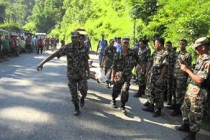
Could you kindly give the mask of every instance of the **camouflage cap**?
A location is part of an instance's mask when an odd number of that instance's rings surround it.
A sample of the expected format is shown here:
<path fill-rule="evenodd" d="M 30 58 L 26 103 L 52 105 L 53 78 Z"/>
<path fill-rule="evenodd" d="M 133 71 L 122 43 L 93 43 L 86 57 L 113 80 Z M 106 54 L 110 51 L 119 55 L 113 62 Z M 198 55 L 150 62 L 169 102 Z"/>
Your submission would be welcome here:
<path fill-rule="evenodd" d="M 206 37 L 202 37 L 196 40 L 194 46 L 193 44 L 192 48 L 195 49 L 199 46 L 204 45 L 208 43 L 210 43 L 209 39 Z"/>
<path fill-rule="evenodd" d="M 129 43 L 130 38 L 129 40 L 129 38 L 124 38 L 123 37 L 122 42 L 126 42 Z"/>
<path fill-rule="evenodd" d="M 80 35 L 78 31 L 73 31 L 75 32 L 71 32 L 71 37 L 79 37 L 79 35 Z"/>

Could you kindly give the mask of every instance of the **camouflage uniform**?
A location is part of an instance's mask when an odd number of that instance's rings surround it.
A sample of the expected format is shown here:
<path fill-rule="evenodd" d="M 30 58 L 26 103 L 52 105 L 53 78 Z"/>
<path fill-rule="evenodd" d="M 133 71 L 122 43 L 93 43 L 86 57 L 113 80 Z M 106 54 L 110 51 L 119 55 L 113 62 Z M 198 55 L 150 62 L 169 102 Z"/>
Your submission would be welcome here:
<path fill-rule="evenodd" d="M 107 76 L 109 80 L 111 77 L 111 69 L 113 62 L 114 56 L 116 53 L 116 47 L 113 46 L 113 47 L 110 46 L 105 49 L 104 57 L 106 57 L 105 64 L 105 73 Z"/>
<path fill-rule="evenodd" d="M 200 125 L 202 121 L 203 115 L 204 110 L 206 101 L 207 88 L 209 87 L 210 75 L 210 71 L 204 67 L 204 62 L 208 60 L 210 60 L 210 56 L 205 54 L 204 56 L 198 59 L 195 67 L 193 71 L 194 74 L 204 79 L 204 82 L 201 84 L 196 83 L 196 82 L 191 79 L 189 80 L 191 80 L 188 86 L 185 97 L 184 96 L 184 101 L 181 108 L 183 119 L 183 120 L 185 124 L 189 124 L 191 133 L 192 132 L 198 132 L 200 129 Z"/>
<path fill-rule="evenodd" d="M 167 100 L 168 104 L 171 104 L 172 100 L 172 96 L 174 101 L 175 99 L 175 94 L 174 87 L 175 89 L 174 85 L 175 87 L 174 80 L 174 75 L 173 77 L 174 73 L 174 68 L 176 57 L 176 52 L 172 49 L 170 53 L 169 51 L 168 58 L 169 64 L 167 74 L 167 87 L 166 85 L 167 93 Z"/>
<path fill-rule="evenodd" d="M 148 93 L 148 101 L 152 106 L 155 102 L 155 109 L 162 109 L 164 100 L 164 84 L 158 87 L 155 84 L 156 82 L 159 78 L 161 74 L 161 72 L 164 67 L 164 66 L 168 66 L 168 52 L 164 50 L 162 50 L 158 52 L 156 50 L 152 55 L 153 63 L 151 71 L 151 78 L 149 84 L 152 84 L 148 86 L 151 87 L 151 91 L 149 92 Z"/>
<path fill-rule="evenodd" d="M 137 72 L 138 79 L 139 89 L 140 94 L 144 94 L 146 86 L 146 76 L 145 76 L 147 64 L 150 57 L 151 52 L 149 47 L 146 47 L 144 50 L 140 49 L 139 48 L 138 57 Z"/>
<path fill-rule="evenodd" d="M 83 97 L 86 97 L 88 88 L 87 81 L 87 76 L 86 72 L 87 70 L 85 66 L 87 64 L 89 57 L 88 53 L 84 46 L 73 46 L 72 44 L 68 44 L 58 50 L 58 54 L 57 56 L 58 58 L 65 55 L 67 56 L 67 73 L 69 90 L 70 90 L 72 96 L 72 100 L 74 104 L 78 104 L 79 101 L 77 89 L 78 88 Z"/>
<path fill-rule="evenodd" d="M 114 100 L 115 100 L 122 91 L 121 100 L 122 106 L 124 106 L 126 102 L 127 102 L 129 97 L 128 93 L 130 84 L 130 81 L 132 77 L 132 70 L 136 64 L 137 62 L 135 58 L 135 56 L 134 52 L 130 49 L 128 49 L 128 51 L 126 55 L 124 55 L 120 52 L 117 53 L 114 58 L 113 67 L 112 67 L 116 73 L 114 78 L 118 80 L 114 83 L 112 94 L 113 101 Z"/>
<path fill-rule="evenodd" d="M 189 67 L 191 64 L 191 56 L 188 52 L 184 51 L 182 52 L 178 52 L 176 55 L 176 59 L 174 73 L 175 90 L 176 99 L 175 101 L 178 106 L 180 106 L 177 108 L 181 108 L 180 107 L 183 102 L 185 93 L 186 93 L 186 89 L 187 85 L 188 74 L 180 69 L 180 65 L 179 62 L 185 62 Z"/>

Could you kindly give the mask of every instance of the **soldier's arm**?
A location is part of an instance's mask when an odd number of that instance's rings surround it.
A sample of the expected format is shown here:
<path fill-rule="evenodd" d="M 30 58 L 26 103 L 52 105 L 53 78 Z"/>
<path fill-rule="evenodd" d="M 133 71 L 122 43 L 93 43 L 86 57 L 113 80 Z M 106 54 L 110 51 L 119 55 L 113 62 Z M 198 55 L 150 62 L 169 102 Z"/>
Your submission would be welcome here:
<path fill-rule="evenodd" d="M 146 76 L 148 74 L 152 66 L 153 62 L 151 61 L 150 60 L 147 64 L 146 69 Z"/>
<path fill-rule="evenodd" d="M 167 72 L 168 67 L 169 66 L 165 65 L 162 70 L 161 72 L 160 79 L 162 79 L 163 80 Z"/>
<path fill-rule="evenodd" d="M 54 53 L 50 55 L 45 59 L 37 66 L 37 69 L 38 71 L 42 70 L 44 64 L 51 60 L 55 57 L 57 57 L 58 53 L 58 51 L 54 52 Z"/>
<path fill-rule="evenodd" d="M 88 75 L 88 79 L 90 76 L 90 69 L 88 61 L 86 61 L 86 70 Z"/>
<path fill-rule="evenodd" d="M 202 84 L 203 83 L 205 79 L 202 78 L 194 74 L 186 65 L 182 64 L 180 64 L 182 70 L 186 72 L 191 78 L 192 80 L 199 84 Z"/>

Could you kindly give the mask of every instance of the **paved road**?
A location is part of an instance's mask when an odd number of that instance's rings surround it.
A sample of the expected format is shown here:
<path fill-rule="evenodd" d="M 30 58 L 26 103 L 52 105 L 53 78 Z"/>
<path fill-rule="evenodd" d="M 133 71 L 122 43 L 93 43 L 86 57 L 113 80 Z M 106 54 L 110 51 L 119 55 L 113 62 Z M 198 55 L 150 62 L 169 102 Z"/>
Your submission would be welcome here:
<path fill-rule="evenodd" d="M 71 102 L 70 94 L 67 86 L 66 69 L 66 61 L 65 57 L 59 59 L 54 59 L 46 64 L 42 72 L 37 72 L 36 69 L 37 64 L 51 52 L 47 52 L 42 55 L 24 54 L 19 57 L 14 57 L 7 61 L 0 63 L 0 140 L 138 140 L 143 139 L 147 140 L 152 139 L 169 140 L 180 140 L 187 134 L 175 131 L 173 127 L 181 122 L 181 117 L 170 118 L 168 110 L 164 109 L 161 117 L 153 119 L 152 114 L 141 111 L 142 105 L 146 100 L 144 98 L 138 99 L 134 98 L 133 95 L 136 90 L 137 86 L 131 86 L 129 102 L 127 104 L 126 108 L 128 112 L 127 116 L 122 114 L 119 109 L 114 109 L 110 107 L 111 89 L 107 89 L 105 85 L 99 84 L 92 80 L 88 80 L 89 88 L 88 95 L 86 101 L 85 107 L 81 110 L 81 114 L 78 118 L 73 115 L 74 108 Z M 201 139 L 206 139 L 207 137 L 201 134 L 197 137 Z M 95 55 L 91 55 L 91 59 L 95 62 L 97 58 Z M 118 98 L 118 104 L 120 103 Z"/>

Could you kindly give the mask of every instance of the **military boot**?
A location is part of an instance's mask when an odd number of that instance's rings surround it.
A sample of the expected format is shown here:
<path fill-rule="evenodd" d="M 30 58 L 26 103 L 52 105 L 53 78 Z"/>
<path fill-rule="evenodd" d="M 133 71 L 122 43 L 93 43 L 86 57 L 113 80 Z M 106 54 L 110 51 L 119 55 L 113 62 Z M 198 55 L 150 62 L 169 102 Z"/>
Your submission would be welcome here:
<path fill-rule="evenodd" d="M 161 114 L 161 109 L 156 109 L 153 115 L 153 117 L 159 117 Z"/>
<path fill-rule="evenodd" d="M 146 107 L 150 105 L 151 104 L 147 101 L 148 102 L 144 103 L 144 107 L 145 105 Z"/>
<path fill-rule="evenodd" d="M 144 111 L 150 112 L 154 112 L 154 105 L 153 104 L 149 104 L 147 107 L 142 109 Z"/>
<path fill-rule="evenodd" d="M 143 97 L 141 96 L 145 94 L 145 86 L 139 86 L 139 89 L 137 93 L 135 93 L 133 97 L 138 97 L 136 98 L 141 97 Z"/>
<path fill-rule="evenodd" d="M 122 103 L 120 108 L 122 112 L 122 113 L 126 114 L 125 104 L 123 103 Z"/>
<path fill-rule="evenodd" d="M 183 124 L 179 126 L 175 126 L 175 129 L 179 131 L 188 132 L 190 132 L 190 129 L 189 124 L 183 123 L 185 124 Z"/>
<path fill-rule="evenodd" d="M 191 132 L 182 140 L 196 140 L 196 133 L 195 132 Z"/>
<path fill-rule="evenodd" d="M 74 115 L 77 116 L 80 114 L 79 106 L 78 103 L 73 105 L 75 105 L 75 108 Z"/>
<path fill-rule="evenodd" d="M 175 104 L 174 109 L 170 114 L 172 116 L 177 116 L 181 115 L 180 105 L 176 105 Z"/>
<path fill-rule="evenodd" d="M 116 101 L 115 99 L 112 99 L 111 104 L 113 108 L 117 108 Z"/>
<path fill-rule="evenodd" d="M 82 97 L 81 96 L 80 103 L 80 107 L 84 107 L 85 102 L 84 99 L 86 98 Z"/>

